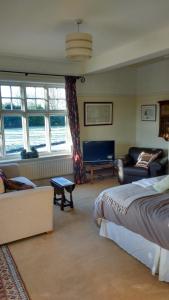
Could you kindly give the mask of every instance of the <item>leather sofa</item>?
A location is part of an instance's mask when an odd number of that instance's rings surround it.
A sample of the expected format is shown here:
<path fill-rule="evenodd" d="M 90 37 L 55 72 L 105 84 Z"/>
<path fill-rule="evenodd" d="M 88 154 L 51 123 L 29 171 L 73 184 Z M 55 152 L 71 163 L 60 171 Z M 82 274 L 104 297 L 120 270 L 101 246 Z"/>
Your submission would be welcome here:
<path fill-rule="evenodd" d="M 28 179 L 24 177 L 20 177 L 18 164 L 7 164 L 5 165 L 0 165 L 0 167 L 8 178 L 12 178 L 18 180 L 27 184 L 32 184 L 35 188 L 25 190 L 17 191 L 13 191 L 2 193 L 0 195 L 0 244 L 3 244 L 42 233 L 49 232 L 53 230 L 53 188 L 49 186 L 38 187 L 34 184 Z"/>
<path fill-rule="evenodd" d="M 168 157 L 167 157 L 162 149 L 154 148 L 131 147 L 130 147 L 127 155 L 125 155 L 124 159 L 118 159 L 116 163 L 117 165 L 118 178 L 121 185 L 122 184 L 131 183 L 131 182 L 150 177 L 154 177 L 166 174 L 167 173 L 168 161 Z M 141 167 L 136 167 L 136 164 L 139 156 L 141 152 L 151 153 L 153 154 L 160 153 L 156 159 L 149 163 L 148 169 Z"/>

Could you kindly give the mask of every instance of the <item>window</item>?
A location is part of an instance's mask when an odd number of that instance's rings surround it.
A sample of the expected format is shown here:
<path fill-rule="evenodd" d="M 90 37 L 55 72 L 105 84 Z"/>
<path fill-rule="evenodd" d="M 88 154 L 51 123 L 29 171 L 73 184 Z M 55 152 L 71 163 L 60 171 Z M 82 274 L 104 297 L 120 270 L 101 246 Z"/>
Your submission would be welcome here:
<path fill-rule="evenodd" d="M 0 102 L 1 124 L 0 133 L 2 149 L 0 149 L 0 156 L 16 156 L 20 154 L 21 150 L 25 149 L 28 151 L 34 146 L 41 155 L 46 153 L 69 154 L 71 150 L 71 141 L 68 123 L 65 93 L 65 89 L 63 84 L 57 85 L 48 85 L 20 84 L 0 84 Z"/>

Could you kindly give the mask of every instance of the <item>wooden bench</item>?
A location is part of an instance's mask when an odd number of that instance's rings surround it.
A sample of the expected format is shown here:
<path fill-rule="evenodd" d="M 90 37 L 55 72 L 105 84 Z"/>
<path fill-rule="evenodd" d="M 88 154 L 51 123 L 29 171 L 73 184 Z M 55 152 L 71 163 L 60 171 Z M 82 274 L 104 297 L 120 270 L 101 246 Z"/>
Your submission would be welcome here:
<path fill-rule="evenodd" d="M 51 185 L 54 187 L 54 204 L 60 206 L 61 210 L 64 210 L 64 207 L 70 206 L 72 208 L 74 207 L 73 203 L 72 192 L 73 191 L 75 187 L 75 183 L 63 177 L 55 177 L 50 180 Z M 70 200 L 66 199 L 65 194 L 65 189 L 69 194 L 70 192 Z M 57 195 L 61 195 L 62 196 L 58 198 Z"/>

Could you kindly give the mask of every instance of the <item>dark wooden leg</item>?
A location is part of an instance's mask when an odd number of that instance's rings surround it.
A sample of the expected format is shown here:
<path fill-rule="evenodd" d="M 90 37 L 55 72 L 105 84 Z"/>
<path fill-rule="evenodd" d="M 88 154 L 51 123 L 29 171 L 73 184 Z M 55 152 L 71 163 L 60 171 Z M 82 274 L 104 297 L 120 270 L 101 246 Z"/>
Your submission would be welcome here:
<path fill-rule="evenodd" d="M 72 192 L 70 192 L 70 207 L 73 208 L 74 207 L 73 203 Z"/>
<path fill-rule="evenodd" d="M 64 190 L 62 191 L 61 202 L 61 210 L 64 211 L 64 207 L 65 197 Z"/>
<path fill-rule="evenodd" d="M 54 187 L 54 196 L 53 201 L 56 206 L 56 189 Z"/>

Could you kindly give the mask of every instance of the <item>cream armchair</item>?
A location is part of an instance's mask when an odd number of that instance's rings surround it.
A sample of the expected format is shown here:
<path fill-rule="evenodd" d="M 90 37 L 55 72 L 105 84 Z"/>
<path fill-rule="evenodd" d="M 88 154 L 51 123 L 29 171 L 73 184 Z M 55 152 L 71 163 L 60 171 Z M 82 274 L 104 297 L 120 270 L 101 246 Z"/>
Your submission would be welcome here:
<path fill-rule="evenodd" d="M 39 187 L 36 186 L 32 189 L 25 190 L 19 191 L 14 191 L 0 194 L 0 244 L 3 244 L 42 233 L 49 232 L 53 230 L 53 190 L 51 186 L 47 186 Z M 21 178 L 25 177 L 19 177 L 19 169 L 18 164 L 5 165 L 0 165 L 0 167 L 4 172 L 8 178 L 12 178 L 16 177 Z"/>

